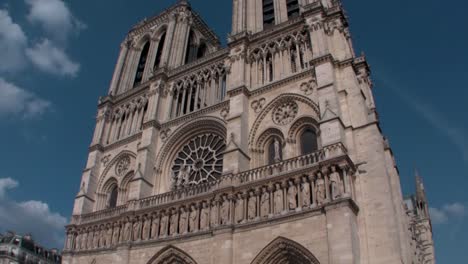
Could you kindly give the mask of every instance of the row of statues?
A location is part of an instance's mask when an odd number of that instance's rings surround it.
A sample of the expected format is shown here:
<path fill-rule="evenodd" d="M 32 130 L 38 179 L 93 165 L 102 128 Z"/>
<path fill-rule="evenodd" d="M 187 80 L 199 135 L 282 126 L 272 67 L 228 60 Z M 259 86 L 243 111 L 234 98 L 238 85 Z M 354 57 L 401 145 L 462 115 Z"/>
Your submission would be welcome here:
<path fill-rule="evenodd" d="M 318 172 L 312 175 L 297 177 L 281 182 L 275 182 L 270 185 L 254 188 L 244 192 L 222 195 L 210 201 L 202 201 L 198 203 L 144 215 L 132 218 L 128 217 L 116 223 L 81 229 L 70 229 L 68 233 L 66 250 L 90 250 L 115 246 L 121 243 L 126 243 L 134 241 L 142 241 L 153 240 L 209 230 L 222 226 L 247 223 L 284 215 L 289 213 L 322 206 L 330 202 L 341 198 L 350 196 L 350 190 L 345 170 L 339 173 L 337 167 L 333 166 L 326 172 Z"/>

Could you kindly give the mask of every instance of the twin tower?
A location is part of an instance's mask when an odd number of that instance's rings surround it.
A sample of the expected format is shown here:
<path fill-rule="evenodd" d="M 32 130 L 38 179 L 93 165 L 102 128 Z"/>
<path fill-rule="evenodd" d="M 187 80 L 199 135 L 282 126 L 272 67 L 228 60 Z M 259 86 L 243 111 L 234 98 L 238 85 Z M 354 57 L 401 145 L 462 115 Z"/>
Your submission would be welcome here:
<path fill-rule="evenodd" d="M 62 260 L 67 264 L 89 263 L 144 264 L 389 264 L 435 263 L 431 224 L 423 182 L 418 178 L 416 195 L 405 200 L 401 192 L 399 175 L 389 143 L 382 134 L 374 101 L 368 65 L 364 57 L 357 57 L 353 50 L 347 19 L 339 0 L 233 0 L 232 31 L 224 48 L 218 38 L 186 1 L 181 1 L 154 17 L 142 21 L 131 30 L 123 41 L 108 95 L 99 99 L 96 127 L 67 234 Z"/>

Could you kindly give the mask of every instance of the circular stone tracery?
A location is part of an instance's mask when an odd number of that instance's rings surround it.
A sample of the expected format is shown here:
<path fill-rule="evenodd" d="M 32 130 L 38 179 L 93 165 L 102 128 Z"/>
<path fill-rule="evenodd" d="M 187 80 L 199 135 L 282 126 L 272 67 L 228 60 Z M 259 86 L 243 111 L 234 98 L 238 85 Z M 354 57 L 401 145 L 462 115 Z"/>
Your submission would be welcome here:
<path fill-rule="evenodd" d="M 226 147 L 224 138 L 214 134 L 206 134 L 200 135 L 192 139 L 180 150 L 175 159 L 172 168 L 172 183 L 173 187 L 180 187 L 204 183 L 212 180 L 216 180 L 222 175 L 223 161 L 223 154 Z"/>
<path fill-rule="evenodd" d="M 290 101 L 282 104 L 276 108 L 273 112 L 273 121 L 277 124 L 282 125 L 286 125 L 292 122 L 297 115 L 298 111 L 298 106 L 296 102 Z"/>

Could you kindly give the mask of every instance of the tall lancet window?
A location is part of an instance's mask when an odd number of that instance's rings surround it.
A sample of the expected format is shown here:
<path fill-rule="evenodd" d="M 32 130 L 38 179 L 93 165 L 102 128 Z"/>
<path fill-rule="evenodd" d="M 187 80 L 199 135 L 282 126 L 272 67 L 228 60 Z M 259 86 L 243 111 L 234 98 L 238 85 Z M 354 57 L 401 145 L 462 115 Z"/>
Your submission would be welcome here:
<path fill-rule="evenodd" d="M 157 50 L 156 55 L 154 67 L 154 69 L 158 69 L 160 67 L 162 55 L 164 48 L 166 36 L 166 32 L 165 32 L 161 35 Z"/>
<path fill-rule="evenodd" d="M 311 129 L 308 128 L 302 133 L 301 138 L 301 145 L 302 155 L 305 155 L 310 154 L 317 151 L 318 150 L 318 146 L 317 135 L 315 131 Z"/>
<path fill-rule="evenodd" d="M 263 0 L 263 22 L 264 28 L 275 24 L 275 17 L 274 0 Z"/>
<path fill-rule="evenodd" d="M 143 76 L 147 60 L 150 46 L 150 42 L 148 41 L 147 41 L 144 46 L 140 55 L 140 57 L 139 61 L 135 78 L 134 85 L 135 86 L 141 83 L 143 79 Z"/>
<path fill-rule="evenodd" d="M 186 64 L 195 61 L 197 58 L 197 52 L 198 48 L 196 43 L 195 40 L 195 35 L 193 31 L 191 30 L 189 34 L 189 39 L 186 52 L 185 62 Z"/>
<path fill-rule="evenodd" d="M 299 16 L 300 12 L 300 10 L 298 0 L 287 0 L 287 8 L 288 18 L 291 18 Z"/>
<path fill-rule="evenodd" d="M 118 188 L 117 186 L 114 186 L 111 190 L 109 194 L 108 201 L 108 205 L 107 203 L 108 208 L 115 208 L 117 206 Z"/>

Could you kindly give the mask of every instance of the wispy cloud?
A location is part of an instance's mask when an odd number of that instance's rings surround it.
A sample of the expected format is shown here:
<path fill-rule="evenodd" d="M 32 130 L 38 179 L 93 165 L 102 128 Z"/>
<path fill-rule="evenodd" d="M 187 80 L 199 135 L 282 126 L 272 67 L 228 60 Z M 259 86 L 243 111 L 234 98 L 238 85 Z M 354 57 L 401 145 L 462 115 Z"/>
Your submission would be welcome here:
<path fill-rule="evenodd" d="M 441 112 L 432 105 L 424 102 L 420 98 L 409 93 L 402 89 L 403 86 L 394 84 L 387 78 L 377 78 L 377 80 L 387 88 L 393 91 L 407 105 L 411 108 L 427 122 L 445 136 L 460 152 L 464 160 L 468 163 L 468 132 L 464 131 L 463 129 L 448 121 L 449 119 L 444 116 Z"/>
<path fill-rule="evenodd" d="M 442 224 L 446 224 L 450 222 L 450 220 L 459 219 L 464 218 L 466 215 L 466 206 L 460 203 L 456 202 L 457 203 L 446 204 L 439 208 L 431 207 L 430 210 L 431 219 L 434 224 L 438 225 Z"/>
<path fill-rule="evenodd" d="M 9 198 L 7 194 L 8 191 L 18 187 L 19 183 L 15 180 L 11 178 L 4 178 L 0 180 L 0 231 L 3 232 L 10 230 L 15 231 L 22 234 L 31 233 L 36 240 L 49 247 L 55 247 L 60 248 L 63 246 L 64 238 L 64 227 L 67 223 L 67 219 L 58 213 L 51 211 L 48 204 L 40 201 L 36 201 L 32 200 L 28 201 L 16 201 Z"/>
<path fill-rule="evenodd" d="M 0 116 L 19 116 L 25 119 L 39 117 L 51 108 L 51 103 L 48 101 L 41 98 L 36 95 L 21 88 L 11 83 L 0 77 Z"/>
<path fill-rule="evenodd" d="M 76 77 L 81 66 L 77 63 L 72 61 L 65 52 L 64 50 L 56 46 L 48 39 L 44 39 L 42 42 L 38 43 L 33 47 L 26 50 L 26 54 L 33 63 L 35 65 L 41 70 L 48 73 L 53 74 L 65 76 Z"/>
<path fill-rule="evenodd" d="M 14 22 L 7 10 L 0 9 L 0 57 L 2 62 L 0 64 L 0 72 L 6 72 L 10 73 L 15 72 L 23 68 L 25 65 L 24 49 L 26 48 L 28 40 L 24 32 L 20 26 Z"/>
<path fill-rule="evenodd" d="M 47 34 L 48 36 L 61 43 L 65 43 L 67 40 L 70 34 L 76 34 L 86 27 L 86 25 L 74 16 L 64 1 L 60 0 L 25 0 L 26 3 L 30 8 L 28 16 L 28 20 L 33 24 L 39 24 Z"/>

